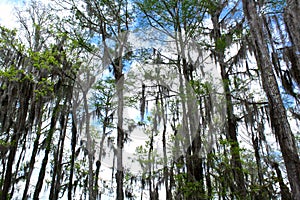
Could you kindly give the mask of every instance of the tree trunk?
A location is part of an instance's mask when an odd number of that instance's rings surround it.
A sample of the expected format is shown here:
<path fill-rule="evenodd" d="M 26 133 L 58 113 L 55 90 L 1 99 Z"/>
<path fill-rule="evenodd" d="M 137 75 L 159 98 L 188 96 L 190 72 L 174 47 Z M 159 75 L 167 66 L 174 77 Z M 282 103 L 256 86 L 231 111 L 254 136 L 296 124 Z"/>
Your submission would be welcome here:
<path fill-rule="evenodd" d="M 287 0 L 286 5 L 287 3 L 284 14 L 284 19 L 292 46 L 290 50 L 294 52 L 289 53 L 289 59 L 291 63 L 293 74 L 295 78 L 295 80 L 299 87 L 300 87 L 300 59 L 299 55 L 300 47 L 300 14 L 299 16 L 300 10 L 300 4 L 298 0 Z"/>
<path fill-rule="evenodd" d="M 286 6 L 284 14 L 284 17 L 287 28 L 288 33 L 290 37 L 290 39 L 292 43 L 299 52 L 300 48 L 300 14 L 299 16 L 300 10 L 300 4 L 298 0 L 287 0 L 286 3 L 287 6 Z M 300 66 L 298 66 L 299 67 L 300 69 Z"/>
<path fill-rule="evenodd" d="M 284 200 L 290 200 L 292 199 L 291 194 L 288 187 L 286 185 L 283 180 L 284 180 L 282 176 L 281 171 L 279 167 L 278 163 L 274 162 L 273 161 L 272 166 L 275 169 L 277 176 L 281 192 L 281 198 Z"/>
<path fill-rule="evenodd" d="M 167 118 L 165 110 L 165 104 L 163 94 L 161 87 L 160 85 L 159 87 L 159 92 L 161 104 L 161 111 L 163 123 L 163 133 L 162 137 L 163 153 L 163 161 L 164 165 L 163 169 L 165 186 L 166 192 L 166 200 L 172 200 L 172 196 L 171 189 L 169 183 L 169 173 L 168 164 L 167 159 L 168 161 L 167 154 L 167 145 L 166 138 L 167 122 Z"/>
<path fill-rule="evenodd" d="M 48 161 L 49 154 L 51 150 L 51 145 L 53 137 L 53 135 L 55 131 L 56 122 L 57 122 L 60 109 L 60 103 L 61 99 L 59 96 L 54 107 L 51 119 L 49 131 L 46 138 L 46 147 L 44 159 L 43 159 L 41 167 L 39 174 L 38 180 L 36 186 L 33 197 L 33 200 L 39 200 L 39 195 L 42 189 L 43 184 L 46 171 L 46 168 Z"/>
<path fill-rule="evenodd" d="M 11 146 L 10 152 L 8 157 L 6 173 L 5 176 L 3 189 L 1 195 L 2 195 L 1 199 L 4 200 L 10 199 L 9 198 L 9 189 L 11 185 L 12 175 L 12 169 L 15 156 L 17 149 L 18 140 L 17 133 L 14 133 L 11 138 L 11 142 L 15 144 Z"/>
<path fill-rule="evenodd" d="M 123 111 L 124 105 L 123 94 L 124 80 L 124 76 L 122 73 L 122 57 L 119 58 L 119 60 L 118 67 L 115 67 L 115 71 L 114 69 L 115 75 L 116 84 L 118 99 L 118 106 L 117 110 L 118 114 L 117 131 L 117 172 L 116 176 L 117 186 L 117 199 L 120 200 L 124 200 L 123 183 L 124 174 L 123 167 L 123 149 L 124 141 L 123 120 Z"/>
<path fill-rule="evenodd" d="M 272 64 L 271 60 L 269 56 L 268 46 L 265 39 L 263 23 L 257 12 L 255 2 L 252 0 L 243 0 L 243 9 L 249 23 L 253 44 L 255 48 L 255 54 L 258 65 L 260 68 L 263 87 L 268 99 L 270 107 L 271 125 L 277 139 L 279 143 L 286 168 L 289 181 L 292 191 L 293 199 L 300 200 L 300 164 L 297 147 L 295 141 L 294 136 L 291 130 L 289 123 L 287 119 L 287 114 L 282 101 L 278 87 L 277 81 L 273 71 Z"/>
<path fill-rule="evenodd" d="M 232 101 L 231 92 L 229 85 L 229 76 L 227 71 L 226 71 L 228 67 L 225 62 L 225 55 L 224 50 L 218 49 L 217 42 L 224 39 L 221 36 L 221 29 L 219 21 L 219 18 L 222 11 L 221 8 L 212 14 L 213 31 L 213 35 L 215 42 L 216 50 L 216 59 L 220 65 L 221 71 L 221 75 L 223 83 L 226 101 L 226 108 L 227 120 L 226 129 L 227 127 L 226 133 L 226 137 L 230 144 L 230 151 L 232 163 L 232 169 L 237 188 L 237 194 L 238 198 L 246 198 L 247 194 L 244 177 L 240 154 L 240 150 L 238 141 L 237 136 L 237 123 L 236 118 L 234 114 L 234 110 Z"/>
<path fill-rule="evenodd" d="M 27 131 L 25 129 L 24 131 L 27 116 L 28 112 L 29 101 L 31 92 L 31 87 L 24 82 L 20 89 L 22 93 L 21 93 L 19 98 L 20 108 L 18 112 L 18 113 L 15 126 L 13 130 L 13 133 L 11 137 L 11 145 L 7 163 L 6 171 L 2 193 L 2 197 L 0 197 L 4 200 L 6 200 L 11 197 L 9 197 L 9 188 L 11 187 L 11 183 L 13 178 L 12 176 L 13 174 L 12 169 L 13 171 L 13 165 L 15 157 L 18 147 L 19 140 L 22 133 Z M 23 92 L 26 87 L 27 89 L 25 95 Z M 14 102 L 12 102 L 13 106 Z M 25 96 L 20 96 L 23 95 Z"/>
<path fill-rule="evenodd" d="M 24 188 L 22 200 L 27 200 L 27 195 L 30 183 L 32 173 L 34 169 L 35 160 L 38 150 L 39 144 L 39 140 L 41 135 L 42 127 L 42 112 L 39 112 L 38 116 L 36 116 L 38 120 L 37 124 L 36 137 L 33 144 L 33 148 L 29 164 L 29 170 L 27 175 L 26 178 L 25 188 Z M 42 111 L 44 107 L 40 101 L 37 105 Z"/>
<path fill-rule="evenodd" d="M 59 197 L 59 195 L 62 177 L 62 165 L 64 149 L 64 144 L 67 128 L 67 123 L 69 118 L 68 116 L 69 110 L 69 106 L 68 106 L 65 101 L 64 108 L 66 108 L 61 117 L 60 122 L 60 128 L 61 126 L 60 132 L 60 136 L 58 145 L 58 149 L 56 157 L 57 157 L 56 169 L 55 180 L 53 181 L 53 185 L 51 185 L 50 194 L 49 199 L 53 200 L 57 200 Z M 54 178 L 54 174 L 53 172 L 53 176 Z"/>
<path fill-rule="evenodd" d="M 93 162 L 94 152 L 92 140 L 90 130 L 90 115 L 88 106 L 87 91 L 83 91 L 84 110 L 85 112 L 85 131 L 87 139 L 87 148 L 86 146 L 88 153 L 88 186 L 89 196 L 89 200 L 93 200 L 95 199 L 94 190 L 94 186 L 93 167 Z"/>
<path fill-rule="evenodd" d="M 73 110 L 72 115 L 72 131 L 71 148 L 71 156 L 70 167 L 70 171 L 68 187 L 68 200 L 72 200 L 73 199 L 72 197 L 73 179 L 74 170 L 75 158 L 75 152 L 76 148 L 77 136 L 76 117 L 76 110 Z"/>

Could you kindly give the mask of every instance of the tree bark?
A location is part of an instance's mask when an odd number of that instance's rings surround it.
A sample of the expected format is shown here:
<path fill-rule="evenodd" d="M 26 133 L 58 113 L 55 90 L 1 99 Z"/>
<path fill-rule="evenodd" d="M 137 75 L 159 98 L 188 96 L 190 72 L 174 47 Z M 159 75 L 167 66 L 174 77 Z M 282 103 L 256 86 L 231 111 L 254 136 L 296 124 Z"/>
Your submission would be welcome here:
<path fill-rule="evenodd" d="M 278 87 L 277 81 L 273 71 L 272 64 L 269 54 L 268 46 L 265 39 L 263 23 L 257 12 L 255 2 L 252 0 L 243 0 L 243 9 L 248 21 L 252 38 L 253 44 L 255 48 L 255 54 L 258 65 L 260 67 L 262 80 L 263 88 L 266 93 L 269 103 L 270 107 L 271 125 L 277 139 L 279 143 L 286 168 L 289 181 L 292 191 L 293 199 L 300 200 L 300 164 L 297 147 L 295 141 L 294 136 L 291 130 L 290 125 L 287 118 L 287 114 L 282 101 Z"/>
<path fill-rule="evenodd" d="M 124 99 L 123 95 L 124 81 L 124 75 L 122 72 L 123 68 L 122 57 L 123 59 L 122 53 L 123 55 L 123 48 L 122 44 L 119 44 L 120 46 L 117 51 L 117 56 L 116 61 L 117 62 L 113 63 L 115 77 L 117 94 L 118 100 L 118 104 L 117 113 L 118 117 L 117 128 L 117 171 L 116 175 L 117 189 L 117 200 L 123 200 L 124 198 L 123 183 L 124 176 L 123 161 L 123 152 L 124 140 L 123 119 Z M 126 42 L 125 40 L 124 43 Z"/>

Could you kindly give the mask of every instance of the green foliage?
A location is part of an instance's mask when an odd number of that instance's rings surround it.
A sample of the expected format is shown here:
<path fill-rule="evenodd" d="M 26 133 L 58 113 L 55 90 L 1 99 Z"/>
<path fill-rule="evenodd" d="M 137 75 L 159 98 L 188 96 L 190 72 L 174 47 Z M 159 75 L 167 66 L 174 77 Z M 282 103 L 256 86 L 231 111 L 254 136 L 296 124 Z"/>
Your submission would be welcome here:
<path fill-rule="evenodd" d="M 176 160 L 179 149 L 185 148 L 191 138 L 189 132 L 196 132 L 200 137 L 208 131 L 214 132 L 216 114 L 216 110 L 196 104 L 192 109 L 184 103 L 191 99 L 190 94 L 172 92 L 175 100 L 165 98 L 163 111 L 162 102 L 158 100 L 156 107 L 149 104 L 150 111 L 145 122 L 139 122 L 140 127 L 148 137 L 144 144 L 136 147 L 134 160 L 138 162 L 144 170 L 140 176 L 144 190 L 145 180 L 151 182 L 152 189 L 161 186 L 165 180 L 170 182 L 169 188 L 172 194 L 181 194 L 174 198 L 193 199 L 210 199 L 214 198 L 233 199 L 240 199 L 237 189 L 236 172 L 245 176 L 245 186 L 252 199 L 262 199 L 257 195 L 276 196 L 278 191 L 272 188 L 277 186 L 280 181 L 267 162 L 273 159 L 269 154 L 273 150 L 264 139 L 264 129 L 260 133 L 256 124 L 259 120 L 267 127 L 269 118 L 268 107 L 257 105 L 252 113 L 243 113 L 245 103 L 250 99 L 254 101 L 256 96 L 249 89 L 252 83 L 259 87 L 258 74 L 254 77 L 243 61 L 248 58 L 248 50 L 253 48 L 249 43 L 249 27 L 240 10 L 240 1 L 196 0 L 168 1 L 146 0 L 136 0 L 127 4 L 127 1 L 100 0 L 101 1 L 83 1 L 82 6 L 72 5 L 71 9 L 72 15 L 62 21 L 39 23 L 45 19 L 38 15 L 38 6 L 30 12 L 38 19 L 23 30 L 27 31 L 31 28 L 36 32 L 28 33 L 29 42 L 21 42 L 25 37 L 19 37 L 19 32 L 0 26 L 0 80 L 1 84 L 0 95 L 0 127 L 5 130 L 0 134 L 0 143 L 3 173 L 7 170 L 7 151 L 12 146 L 18 146 L 15 155 L 10 150 L 9 155 L 15 156 L 11 171 L 14 177 L 8 179 L 13 180 L 8 188 L 18 188 L 17 183 L 24 178 L 19 176 L 20 172 L 28 173 L 27 164 L 30 162 L 22 160 L 27 151 L 25 147 L 32 144 L 32 140 L 44 141 L 37 145 L 37 152 L 51 149 L 49 156 L 51 167 L 56 164 L 64 170 L 53 179 L 55 187 L 59 186 L 59 193 L 65 192 L 69 181 L 70 187 L 69 192 L 75 197 L 80 190 L 82 200 L 87 193 L 89 173 L 95 169 L 95 165 L 89 169 L 86 142 L 79 142 L 83 137 L 86 119 L 81 106 L 82 94 L 77 87 L 85 87 L 85 80 L 79 83 L 77 77 L 81 76 L 77 71 L 94 70 L 101 65 L 102 52 L 103 39 L 107 39 L 108 51 L 110 55 L 119 54 L 116 38 L 132 27 L 139 29 L 151 26 L 168 36 L 179 30 L 184 39 L 195 41 L 215 56 L 219 54 L 227 58 L 220 61 L 225 67 L 223 75 L 227 77 L 222 83 L 229 88 L 228 94 L 232 99 L 232 107 L 237 132 L 242 130 L 258 132 L 259 148 L 261 168 L 257 163 L 252 149 L 248 150 L 239 148 L 239 142 L 223 138 L 226 126 L 220 128 L 214 138 L 211 152 L 201 152 L 201 166 L 196 158 L 192 163 L 203 168 L 203 181 L 189 181 L 192 179 L 186 172 L 188 163 L 185 152 L 180 161 Z M 116 83 L 111 75 L 96 82 L 92 89 L 93 93 L 88 103 L 99 123 L 91 124 L 90 133 L 93 139 L 91 149 L 98 147 L 97 142 L 109 134 L 108 148 L 114 145 L 116 128 L 114 124 L 118 102 L 116 102 Z M 190 84 L 196 97 L 195 102 L 205 101 L 218 91 L 213 84 L 214 80 L 208 82 L 198 75 L 202 69 L 198 68 L 191 73 Z M 263 7 L 260 14 L 279 15 L 286 5 L 286 1 L 257 1 L 257 7 Z M 161 124 L 166 120 L 167 127 L 166 137 L 168 149 L 166 161 L 160 157 L 161 152 L 154 150 L 154 144 L 161 143 Z M 137 108 L 140 101 L 139 93 L 124 97 L 124 105 Z M 140 59 L 134 52 L 130 51 L 123 56 L 124 67 L 131 66 L 130 61 Z M 61 143 L 61 138 L 44 140 L 50 133 L 54 135 L 61 130 L 66 130 L 65 144 Z M 227 52 L 233 48 L 233 44 L 246 47 L 238 50 L 238 55 L 230 58 Z M 137 84 L 133 80 L 140 79 L 139 75 L 126 77 L 133 81 L 125 86 L 124 91 L 132 89 Z M 130 183 L 135 175 L 129 171 L 125 171 L 124 176 L 125 185 Z M 180 69 L 183 59 L 178 56 L 178 60 L 174 59 L 166 67 L 173 68 L 176 63 Z M 133 120 L 123 119 L 124 127 L 137 127 L 137 123 Z M 216 16 L 219 32 L 206 23 Z M 57 97 L 66 103 L 53 110 L 53 101 Z M 59 154 L 59 148 L 63 156 L 61 164 L 51 159 Z M 99 191 L 108 189 L 109 184 L 104 181 L 99 186 Z M 8 91 L 16 88 L 20 94 L 7 98 L 7 94 L 16 93 Z M 41 48 L 29 49 L 28 44 L 34 44 L 42 43 Z M 141 56 L 143 61 L 152 56 L 152 50 Z M 200 130 L 190 130 L 194 121 L 199 124 Z M 249 114 L 255 120 L 250 126 L 246 118 Z M 144 76 L 147 80 L 156 77 L 151 72 Z M 7 180 L 0 179 L 0 192 Z M 199 118 L 195 118 L 189 114 L 199 111 Z M 77 118 L 71 123 L 69 117 L 71 113 Z M 100 138 L 99 128 L 107 129 Z M 154 99 L 157 92 L 145 94 Z M 236 168 L 235 161 L 239 161 L 243 168 Z M 73 157 L 74 171 L 71 175 L 71 161 Z M 207 196 L 209 186 L 212 190 L 212 196 Z M 54 122 L 50 122 L 49 116 L 56 116 Z M 10 140 L 16 132 L 19 139 Z M 285 45 L 278 39 L 276 46 Z M 259 173 L 263 174 L 262 180 L 258 181 Z M 209 58 L 205 53 L 199 52 L 201 56 Z M 203 136 L 201 145 L 207 145 Z M 239 155 L 240 159 L 233 160 L 234 155 Z M 199 153 L 192 150 L 193 158 Z M 70 133 L 74 133 L 75 138 L 70 139 Z M 41 179 L 51 185 L 51 180 Z M 265 39 L 272 46 L 272 39 Z M 197 108 L 206 109 L 202 114 Z M 213 182 L 204 186 L 209 179 Z M 196 67 L 200 66 L 206 63 L 197 63 Z M 44 143 L 51 143 L 46 149 Z M 140 9 L 132 14 L 132 9 Z M 66 145 L 61 148 L 56 144 Z M 210 111 L 212 116 L 206 117 Z M 295 139 L 299 144 L 299 136 Z M 192 148 L 196 146 L 192 140 Z M 230 5 L 236 5 L 231 10 Z M 26 90 L 27 84 L 31 90 Z M 126 134 L 131 131 L 123 130 Z M 67 0 L 66 3 L 75 3 Z M 281 68 L 288 67 L 289 63 Z M 92 158 L 93 165 L 96 159 Z M 26 99 L 21 95 L 26 94 Z M 126 73 L 125 67 L 122 73 Z M 115 185 L 113 179 L 111 185 Z M 160 56 L 157 60 L 162 61 Z M 107 153 L 108 149 L 102 150 Z M 163 174 L 164 170 L 169 173 Z"/>
<path fill-rule="evenodd" d="M 0 147 L 3 148 L 7 148 L 13 144 L 11 142 L 7 142 L 1 139 L 0 140 Z"/>
<path fill-rule="evenodd" d="M 7 69 L 1 70 L 0 71 L 0 75 L 2 78 L 6 78 L 9 81 L 18 81 L 21 79 L 17 76 L 21 73 L 22 75 L 24 72 L 24 70 L 19 70 L 12 66 Z"/>
<path fill-rule="evenodd" d="M 183 183 L 183 184 L 179 189 L 179 191 L 183 193 L 186 198 L 195 198 L 206 199 L 209 197 L 205 194 L 200 194 L 199 191 L 201 191 L 203 186 L 203 183 L 198 181 L 194 181 L 194 182 L 187 181 L 187 174 L 185 173 L 178 173 L 180 174 L 176 174 L 174 178 L 177 183 Z"/>
<path fill-rule="evenodd" d="M 218 0 L 203 0 L 202 3 L 205 8 L 206 8 L 208 13 L 212 15 L 214 15 L 215 12 L 219 9 L 220 3 Z"/>
<path fill-rule="evenodd" d="M 220 52 L 224 52 L 227 46 L 227 43 L 225 38 L 223 37 L 219 38 L 218 38 L 215 43 L 216 47 L 215 46 L 216 50 L 216 51 Z"/>
<path fill-rule="evenodd" d="M 204 82 L 200 80 L 191 80 L 190 82 L 191 86 L 194 90 L 195 93 L 199 95 L 206 95 L 212 92 L 213 91 L 213 87 L 212 82 L 206 81 Z"/>
<path fill-rule="evenodd" d="M 34 91 L 37 95 L 38 99 L 40 97 L 50 96 L 48 95 L 53 95 L 54 89 L 54 84 L 56 84 L 52 81 L 46 78 L 42 78 L 37 84 L 37 89 L 34 90 Z"/>
<path fill-rule="evenodd" d="M 232 32 L 222 34 L 221 37 L 217 38 L 217 40 L 215 42 L 215 48 L 217 52 L 225 52 L 226 48 L 230 47 L 230 46 L 232 43 L 234 35 L 237 35 L 237 37 L 241 37 L 241 32 L 242 30 L 237 29 L 235 30 L 231 33 Z"/>
<path fill-rule="evenodd" d="M 18 41 L 15 40 L 15 39 L 17 32 L 17 30 L 15 29 L 12 30 L 7 28 L 3 26 L 0 26 L 0 49 L 2 50 L 4 48 L 8 48 L 6 47 L 9 46 L 10 46 Z M 7 46 L 6 46 L 4 45 L 8 45 Z"/>
<path fill-rule="evenodd" d="M 59 61 L 58 58 L 59 54 L 57 50 L 55 51 L 50 50 L 46 50 L 42 52 L 37 52 L 29 50 L 29 55 L 32 61 L 32 65 L 39 70 L 44 69 L 50 72 L 52 67 L 57 66 L 59 65 Z"/>
<path fill-rule="evenodd" d="M 113 113 L 116 108 L 116 102 L 114 102 L 115 92 L 115 80 L 110 77 L 107 78 L 103 80 L 99 80 L 93 87 L 93 94 L 90 100 L 94 108 L 98 119 L 102 125 L 108 128 L 112 128 L 115 126 L 112 124 L 113 120 Z"/>

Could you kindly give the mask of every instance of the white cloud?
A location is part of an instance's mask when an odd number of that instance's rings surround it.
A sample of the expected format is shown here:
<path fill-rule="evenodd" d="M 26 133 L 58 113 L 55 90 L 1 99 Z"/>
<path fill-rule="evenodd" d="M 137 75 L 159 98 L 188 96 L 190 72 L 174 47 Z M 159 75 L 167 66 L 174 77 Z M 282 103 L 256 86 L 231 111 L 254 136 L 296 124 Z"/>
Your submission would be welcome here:
<path fill-rule="evenodd" d="M 0 0 L 0 25 L 9 28 L 16 28 L 17 24 L 16 22 L 16 18 L 14 15 L 14 7 L 21 3 L 21 1 L 5 0 Z"/>

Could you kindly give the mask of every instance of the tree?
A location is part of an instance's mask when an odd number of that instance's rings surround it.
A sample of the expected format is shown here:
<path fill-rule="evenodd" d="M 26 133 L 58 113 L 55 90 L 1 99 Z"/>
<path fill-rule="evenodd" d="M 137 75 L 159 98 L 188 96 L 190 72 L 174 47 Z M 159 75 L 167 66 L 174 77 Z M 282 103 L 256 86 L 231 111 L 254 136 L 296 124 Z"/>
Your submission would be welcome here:
<path fill-rule="evenodd" d="M 299 157 L 298 152 L 295 141 L 294 136 L 291 130 L 290 125 L 287 119 L 287 115 L 280 94 L 278 87 L 277 81 L 274 74 L 271 61 L 269 55 L 268 45 L 265 41 L 265 33 L 264 35 L 265 28 L 257 12 L 256 5 L 254 1 L 243 1 L 243 8 L 246 16 L 249 23 L 252 39 L 253 45 L 255 48 L 255 54 L 257 62 L 261 72 L 261 77 L 264 89 L 266 93 L 270 107 L 271 124 L 275 135 L 279 142 L 282 154 L 285 164 L 294 199 L 300 199 L 300 189 L 299 182 L 300 184 Z"/>
<path fill-rule="evenodd" d="M 299 199 L 299 139 L 297 135 L 299 118 L 299 32 L 298 1 L 266 1 L 242 0 L 219 1 L 205 0 L 201 1 L 173 0 L 168 1 L 138 0 L 134 1 L 118 0 L 55 0 L 46 5 L 38 1 L 33 0 L 15 12 L 20 26 L 18 31 L 0 27 L 0 199 L 31 198 L 66 199 L 100 199 L 107 195 L 121 200 L 139 198 L 162 199 L 164 191 L 166 199 L 278 199 Z M 136 168 L 127 168 L 127 151 L 137 140 L 139 144 L 135 154 L 128 159 L 139 164 L 141 168 L 136 174 Z M 112 159 L 112 168 L 106 167 L 106 159 Z"/>
<path fill-rule="evenodd" d="M 95 186 L 96 198 L 101 199 L 101 191 L 99 192 L 100 187 L 98 183 L 100 170 L 102 163 L 102 159 L 105 155 L 107 150 L 104 145 L 106 140 L 109 140 L 111 133 L 114 127 L 113 124 L 114 118 L 114 114 L 116 109 L 113 101 L 115 88 L 114 80 L 110 78 L 106 78 L 108 79 L 98 81 L 94 87 L 94 91 L 92 99 L 95 109 L 94 113 L 97 119 L 102 126 L 102 130 L 101 141 L 99 145 L 99 154 L 98 159 L 96 163 L 95 182 Z M 109 141 L 107 142 L 109 145 Z"/>
<path fill-rule="evenodd" d="M 246 198 L 247 194 L 246 188 L 246 184 L 244 178 L 243 170 L 240 153 L 239 143 L 237 137 L 237 120 L 234 113 L 234 109 L 232 97 L 232 93 L 230 87 L 230 73 L 229 73 L 231 66 L 226 60 L 225 56 L 225 52 L 226 48 L 230 46 L 230 37 L 233 37 L 232 33 L 233 31 L 229 29 L 225 30 L 228 32 L 222 34 L 221 26 L 223 25 L 224 21 L 227 17 L 221 18 L 221 14 L 224 10 L 228 8 L 228 1 L 222 1 L 218 3 L 214 3 L 213 1 L 207 1 L 208 7 L 207 5 L 208 12 L 211 16 L 212 23 L 213 25 L 212 36 L 214 40 L 214 55 L 221 68 L 221 74 L 225 92 L 226 100 L 227 118 L 226 133 L 226 137 L 230 144 L 230 150 L 232 162 L 232 167 L 235 183 L 236 181 L 237 193 L 238 198 Z M 233 28 L 237 29 L 240 24 L 238 23 L 242 23 L 242 19 L 236 22 L 236 26 Z M 238 5 L 234 5 L 229 12 L 235 12 L 235 7 Z"/>
<path fill-rule="evenodd" d="M 117 184 L 117 198 L 121 200 L 124 199 L 123 184 L 123 157 L 122 159 L 124 141 L 123 118 L 123 84 L 124 80 L 123 73 L 123 58 L 125 49 L 126 39 L 130 24 L 129 23 L 131 17 L 127 1 L 113 1 L 109 2 L 89 1 L 85 1 L 85 10 L 80 9 L 73 1 L 71 2 L 72 10 L 79 21 L 79 25 L 88 29 L 88 32 L 95 37 L 98 37 L 98 43 L 102 45 L 104 54 L 103 57 L 103 65 L 111 65 L 114 74 L 117 94 L 119 99 L 118 102 L 118 108 L 117 113 L 118 117 L 117 132 L 118 130 L 117 145 L 117 172 L 116 176 Z M 111 55 L 111 50 L 106 43 L 106 39 L 110 36 L 115 37 L 116 41 L 115 46 Z M 92 181 L 90 181 L 90 187 L 93 187 Z M 108 9 L 105 8 L 106 5 L 109 5 Z"/>

